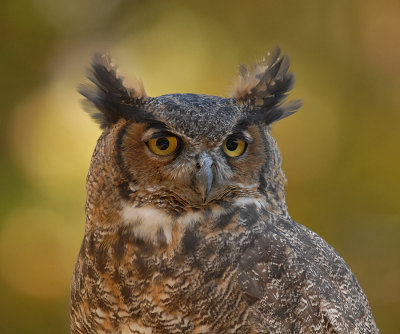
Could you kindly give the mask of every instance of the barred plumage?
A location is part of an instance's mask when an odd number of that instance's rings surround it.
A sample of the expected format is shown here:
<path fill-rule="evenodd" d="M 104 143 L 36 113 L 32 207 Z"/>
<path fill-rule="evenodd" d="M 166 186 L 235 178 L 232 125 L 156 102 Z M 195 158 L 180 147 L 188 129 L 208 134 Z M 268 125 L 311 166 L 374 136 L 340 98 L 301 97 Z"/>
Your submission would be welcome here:
<path fill-rule="evenodd" d="M 378 333 L 366 297 L 350 269 L 337 252 L 316 234 L 291 219 L 286 206 L 284 189 L 285 177 L 281 169 L 281 158 L 275 141 L 270 134 L 269 124 L 297 111 L 300 103 L 282 104 L 293 84 L 293 75 L 288 72 L 289 60 L 276 49 L 266 61 L 248 71 L 242 68 L 242 81 L 231 98 L 191 94 L 171 94 L 153 98 L 147 97 L 142 86 L 130 89 L 125 87 L 107 57 L 95 56 L 90 77 L 96 88 L 84 88 L 83 94 L 99 111 L 92 115 L 104 129 L 95 149 L 87 179 L 86 228 L 73 279 L 71 293 L 71 332 L 75 334 L 100 333 Z"/>

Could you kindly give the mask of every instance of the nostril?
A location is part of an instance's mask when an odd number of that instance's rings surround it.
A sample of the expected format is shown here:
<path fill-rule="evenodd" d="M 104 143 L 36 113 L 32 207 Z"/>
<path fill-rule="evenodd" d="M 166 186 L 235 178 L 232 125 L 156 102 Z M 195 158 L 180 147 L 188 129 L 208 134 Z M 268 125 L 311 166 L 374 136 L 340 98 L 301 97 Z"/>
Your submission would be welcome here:
<path fill-rule="evenodd" d="M 196 157 L 196 163 L 195 165 L 197 170 L 207 170 L 211 168 L 213 164 L 213 160 L 211 156 L 207 153 L 204 151 L 200 153 L 198 157 Z"/>

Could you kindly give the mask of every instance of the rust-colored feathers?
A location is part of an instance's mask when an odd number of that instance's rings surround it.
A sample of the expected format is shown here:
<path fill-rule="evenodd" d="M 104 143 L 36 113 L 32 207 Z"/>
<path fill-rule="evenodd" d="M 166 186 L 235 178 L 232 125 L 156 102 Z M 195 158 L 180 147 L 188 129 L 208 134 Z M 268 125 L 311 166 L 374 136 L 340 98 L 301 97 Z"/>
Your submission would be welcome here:
<path fill-rule="evenodd" d="M 294 83 L 294 77 L 289 71 L 289 58 L 277 48 L 264 60 L 249 69 L 242 67 L 240 81 L 230 98 L 195 94 L 171 94 L 148 98 L 140 81 L 128 89 L 107 56 L 95 55 L 88 76 L 93 86 L 82 86 L 80 91 L 87 99 L 92 117 L 99 122 L 103 130 L 93 154 L 87 180 L 86 227 L 71 286 L 71 334 L 227 333 L 250 334 L 261 333 L 326 334 L 378 334 L 367 299 L 349 267 L 336 251 L 318 235 L 292 220 L 286 204 L 280 153 L 270 131 L 270 124 L 294 113 L 300 106 L 299 101 L 284 103 Z"/>

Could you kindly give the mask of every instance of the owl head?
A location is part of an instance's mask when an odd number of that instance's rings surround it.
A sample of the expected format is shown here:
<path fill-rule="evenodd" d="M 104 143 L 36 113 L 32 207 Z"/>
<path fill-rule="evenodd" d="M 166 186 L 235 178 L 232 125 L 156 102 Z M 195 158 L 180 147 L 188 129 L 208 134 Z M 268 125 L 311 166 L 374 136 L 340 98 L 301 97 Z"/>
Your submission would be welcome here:
<path fill-rule="evenodd" d="M 88 207 L 93 209 L 101 204 L 102 213 L 112 211 L 111 204 L 106 209 L 104 203 L 116 203 L 122 200 L 131 203 L 136 207 L 155 207 L 172 215 L 179 215 L 189 211 L 204 210 L 214 205 L 228 207 L 234 202 L 254 201 L 263 205 L 269 210 L 281 214 L 287 213 L 283 186 L 285 179 L 280 166 L 280 156 L 276 144 L 269 131 L 271 124 L 292 114 L 300 107 L 300 101 L 284 102 L 294 83 L 294 75 L 288 72 L 289 60 L 287 55 L 280 56 L 280 51 L 277 47 L 263 60 L 249 68 L 240 66 L 240 78 L 231 97 L 223 97 L 194 94 L 171 94 L 155 97 L 148 97 L 141 82 L 137 81 L 134 87 L 127 88 L 108 57 L 96 53 L 88 74 L 89 79 L 94 85 L 81 87 L 80 91 L 86 98 L 86 104 L 91 105 L 88 110 L 103 130 L 93 157 L 88 179 Z"/>

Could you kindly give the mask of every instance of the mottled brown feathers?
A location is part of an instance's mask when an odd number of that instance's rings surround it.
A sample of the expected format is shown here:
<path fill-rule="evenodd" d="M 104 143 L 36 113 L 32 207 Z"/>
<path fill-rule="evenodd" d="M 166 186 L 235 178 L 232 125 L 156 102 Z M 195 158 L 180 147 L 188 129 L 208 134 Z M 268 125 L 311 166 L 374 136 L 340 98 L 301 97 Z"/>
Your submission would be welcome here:
<path fill-rule="evenodd" d="M 315 233 L 291 220 L 285 200 L 284 178 L 279 150 L 270 132 L 269 124 L 294 112 L 299 104 L 282 104 L 293 84 L 293 75 L 288 72 L 289 62 L 287 56 L 280 57 L 276 48 L 269 58 L 249 70 L 242 68 L 242 81 L 232 98 L 193 94 L 172 94 L 156 97 L 146 97 L 142 87 L 127 89 L 106 56 L 95 55 L 89 77 L 94 86 L 80 91 L 99 110 L 91 115 L 100 121 L 104 129 L 93 154 L 87 180 L 86 227 L 71 286 L 71 334 L 151 334 L 166 333 L 311 334 L 378 334 L 367 299 L 352 272 L 337 252 Z M 150 141 L 162 139 L 160 149 L 174 136 L 180 148 L 163 155 L 151 150 Z M 241 141 L 245 148 L 239 155 L 227 155 L 228 145 L 234 151 Z"/>

